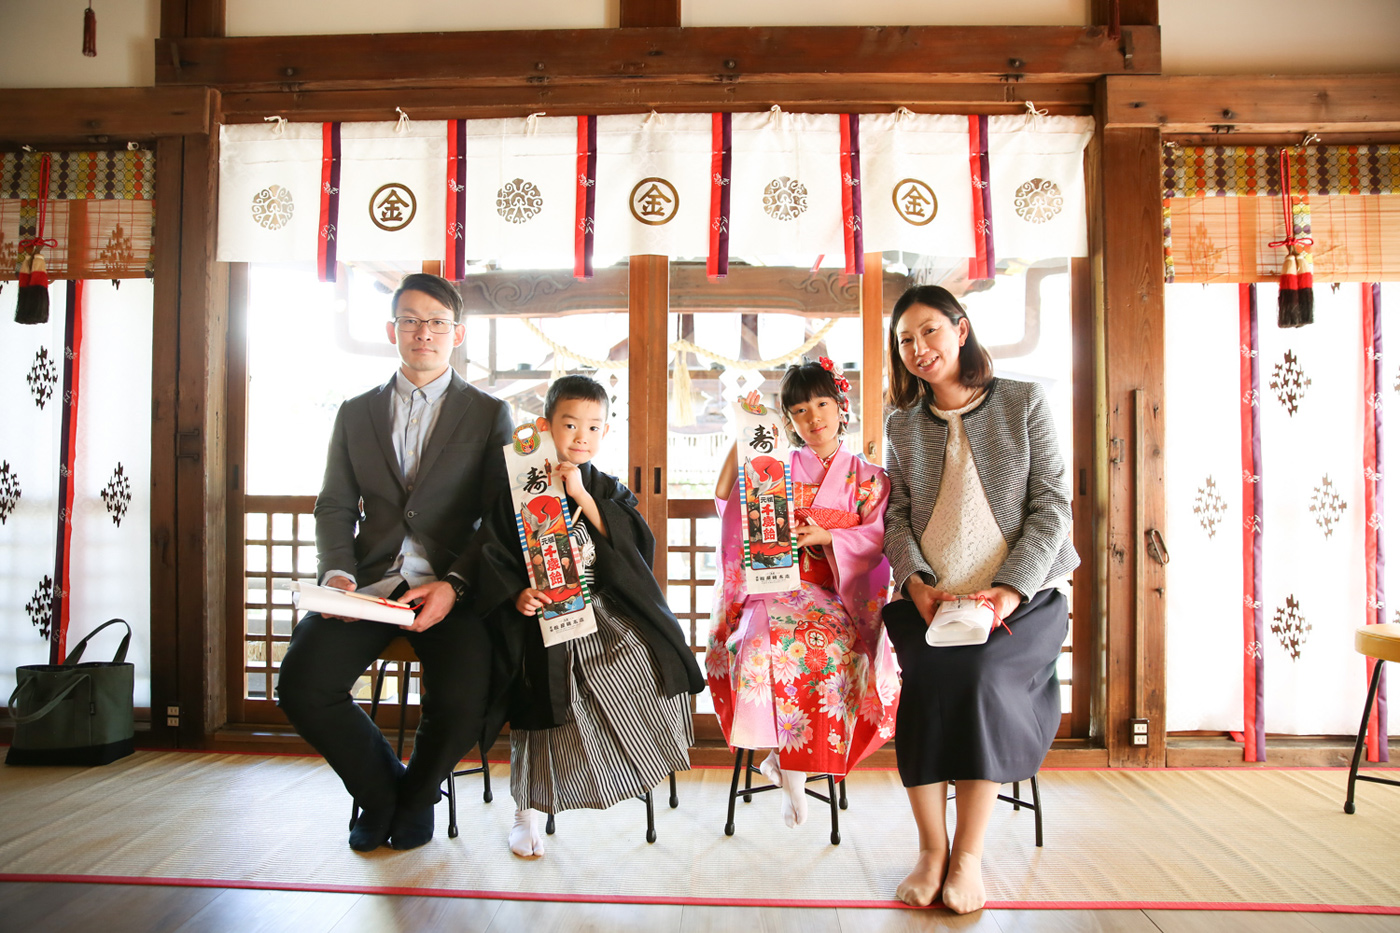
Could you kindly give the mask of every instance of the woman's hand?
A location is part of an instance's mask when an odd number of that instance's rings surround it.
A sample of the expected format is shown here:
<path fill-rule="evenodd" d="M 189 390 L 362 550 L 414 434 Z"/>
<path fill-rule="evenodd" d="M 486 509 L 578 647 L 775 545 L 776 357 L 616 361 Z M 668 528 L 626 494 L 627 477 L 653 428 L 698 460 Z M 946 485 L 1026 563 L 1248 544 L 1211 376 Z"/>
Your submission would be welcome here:
<path fill-rule="evenodd" d="M 926 625 L 930 624 L 935 610 L 940 602 L 956 600 L 958 597 L 929 585 L 915 574 L 904 586 L 910 599 L 918 610 Z"/>
<path fill-rule="evenodd" d="M 568 496 L 572 497 L 577 501 L 587 494 L 581 476 L 581 472 L 578 465 L 564 461 L 557 464 L 554 470 L 556 480 Z"/>
<path fill-rule="evenodd" d="M 518 594 L 515 604 L 517 610 L 521 615 L 532 616 L 540 609 L 549 603 L 543 591 L 532 588 L 526 588 Z"/>
<path fill-rule="evenodd" d="M 804 547 L 830 545 L 833 540 L 830 532 L 816 524 L 795 525 L 793 531 L 796 538 L 796 546 L 800 548 Z"/>
<path fill-rule="evenodd" d="M 987 598 L 992 604 L 997 617 L 1004 622 L 1019 606 L 1023 600 L 1020 594 L 1012 588 L 1004 585 L 997 585 L 972 594 L 968 598 L 976 599 Z"/>

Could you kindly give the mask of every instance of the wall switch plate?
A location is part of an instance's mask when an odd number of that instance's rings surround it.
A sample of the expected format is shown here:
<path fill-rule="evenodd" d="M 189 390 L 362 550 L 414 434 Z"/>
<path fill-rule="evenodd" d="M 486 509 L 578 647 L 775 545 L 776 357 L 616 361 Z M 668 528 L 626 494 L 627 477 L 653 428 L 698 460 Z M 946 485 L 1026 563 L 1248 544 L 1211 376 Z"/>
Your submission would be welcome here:
<path fill-rule="evenodd" d="M 178 717 L 180 713 L 180 707 L 177 705 L 169 705 L 167 708 L 167 715 Z"/>
<path fill-rule="evenodd" d="M 167 727 L 178 727 L 180 723 L 179 716 L 167 716 Z"/>

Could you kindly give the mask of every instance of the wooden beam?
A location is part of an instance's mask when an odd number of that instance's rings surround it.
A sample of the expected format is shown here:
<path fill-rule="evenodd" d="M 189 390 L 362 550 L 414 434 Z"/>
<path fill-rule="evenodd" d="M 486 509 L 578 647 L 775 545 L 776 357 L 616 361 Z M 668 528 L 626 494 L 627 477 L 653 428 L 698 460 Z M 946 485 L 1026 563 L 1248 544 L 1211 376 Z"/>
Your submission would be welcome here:
<path fill-rule="evenodd" d="M 669 310 L 681 313 L 775 312 L 797 314 L 813 318 L 858 316 L 861 312 L 862 281 L 835 270 L 821 270 L 814 274 L 807 269 L 732 265 L 726 278 L 708 280 L 704 263 L 672 262 L 669 267 L 671 286 Z M 599 270 L 591 280 L 576 280 L 568 270 L 496 271 L 468 275 L 459 285 L 466 315 L 550 317 L 584 313 L 626 312 L 629 308 L 628 269 L 617 267 Z M 906 285 L 907 276 L 886 271 L 881 277 L 884 284 L 884 314 Z"/>
<path fill-rule="evenodd" d="M 156 143 L 154 268 L 156 272 L 153 285 L 150 565 L 150 616 L 152 735 L 159 745 L 178 745 L 178 730 L 167 723 L 167 706 L 181 706 L 178 645 L 178 554 L 176 478 L 176 389 L 178 356 L 181 187 L 183 172 L 184 146 L 182 138 L 163 138 Z"/>
<path fill-rule="evenodd" d="M 896 287 L 887 290 L 887 276 L 883 271 L 883 254 L 875 252 L 864 254 L 865 272 L 861 277 L 862 365 L 860 421 L 862 425 L 861 451 L 871 463 L 882 464 L 882 450 L 884 405 L 883 392 L 885 352 L 884 316 L 903 291 L 907 278 L 898 275 Z"/>
<path fill-rule="evenodd" d="M 839 82 L 817 77 L 807 82 L 757 76 L 724 82 L 638 81 L 600 83 L 550 82 L 525 86 L 471 86 L 445 91 L 440 88 L 227 91 L 222 97 L 224 120 L 230 123 L 260 123 L 268 114 L 279 114 L 295 122 L 394 120 L 399 106 L 416 119 L 494 118 L 523 116 L 542 111 L 551 115 L 629 113 L 657 110 L 669 112 L 762 111 L 775 104 L 793 112 L 887 112 L 903 105 L 919 112 L 1009 114 L 1024 111 L 1027 100 L 1054 114 L 1087 115 L 1093 112 L 1093 85 L 1069 81 L 931 80 L 924 76 L 909 76 L 901 81 L 855 77 Z"/>
<path fill-rule="evenodd" d="M 623 478 L 637 497 L 639 513 L 655 532 L 658 542 L 654 563 L 655 574 L 664 588 L 667 575 L 665 544 L 667 523 L 667 470 L 668 367 L 671 360 L 666 352 L 648 352 L 648 348 L 666 346 L 670 288 L 668 257 L 656 255 L 635 255 L 630 258 L 628 269 L 629 332 L 628 356 L 629 388 L 629 475 Z"/>
<path fill-rule="evenodd" d="M 185 136 L 181 210 L 176 381 L 175 450 L 178 646 L 181 703 L 180 744 L 201 747 L 207 734 L 226 722 L 225 647 L 226 445 L 225 421 L 228 283 L 227 264 L 214 262 L 218 136 Z"/>
<path fill-rule="evenodd" d="M 619 0 L 619 26 L 624 28 L 641 27 L 681 27 L 681 4 L 680 0 Z"/>
<path fill-rule="evenodd" d="M 1099 25 L 1112 25 L 1116 17 L 1119 26 L 1133 26 L 1137 25 L 1154 26 L 1160 25 L 1159 19 L 1158 0 L 1092 0 L 1092 22 Z"/>
<path fill-rule="evenodd" d="M 1228 133 L 1301 134 L 1305 132 L 1400 132 L 1400 73 L 1364 75 L 1211 76 L 1114 76 L 1105 80 L 1104 125 L 1111 127 L 1152 127 L 1166 133 Z"/>
<path fill-rule="evenodd" d="M 160 36 L 167 38 L 196 37 L 223 37 L 226 31 L 226 0 L 160 0 Z"/>
<path fill-rule="evenodd" d="M 1125 27 L 1121 41 L 1110 40 L 1104 27 L 800 27 L 506 31 L 447 33 L 162 39 L 156 42 L 157 84 L 207 85 L 240 90 L 461 86 L 475 83 L 529 85 L 588 78 L 625 82 L 693 80 L 721 84 L 749 75 L 824 77 L 837 85 L 862 80 L 896 82 L 927 73 L 1022 77 L 1030 75 L 1088 79 L 1107 74 L 1160 72 L 1160 36 L 1157 27 Z M 1122 49 L 1131 46 L 1131 60 Z"/>
<path fill-rule="evenodd" d="M 1109 444 L 1108 575 L 1106 599 L 1107 707 L 1104 728 L 1111 767 L 1165 765 L 1165 626 L 1165 568 L 1149 559 L 1145 543 L 1147 531 L 1166 527 L 1163 444 L 1164 279 L 1161 242 L 1154 233 L 1162 228 L 1159 171 L 1161 136 L 1155 128 L 1113 128 L 1102 131 L 1102 185 L 1097 199 L 1102 215 L 1101 264 Z M 1130 720 L 1149 719 L 1148 745 L 1132 745 Z"/>
<path fill-rule="evenodd" d="M 95 145 L 118 145 L 130 140 L 151 140 L 155 138 L 208 133 L 217 111 L 218 92 L 204 87 L 137 87 L 125 88 L 0 89 L 0 148 L 13 149 L 24 144 L 35 146 L 82 141 Z"/>

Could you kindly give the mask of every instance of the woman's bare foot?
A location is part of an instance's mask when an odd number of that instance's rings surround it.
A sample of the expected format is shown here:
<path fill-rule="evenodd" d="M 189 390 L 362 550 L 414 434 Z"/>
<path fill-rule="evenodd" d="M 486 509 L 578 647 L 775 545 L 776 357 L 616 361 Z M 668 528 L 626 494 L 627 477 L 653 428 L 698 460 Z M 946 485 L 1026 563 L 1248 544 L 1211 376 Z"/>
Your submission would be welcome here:
<path fill-rule="evenodd" d="M 964 914 L 981 909 L 987 900 L 982 877 L 980 857 L 960 852 L 952 858 L 942 892 L 944 905 L 955 913 Z"/>
<path fill-rule="evenodd" d="M 948 864 L 948 850 L 922 850 L 914 869 L 898 886 L 896 892 L 897 899 L 910 906 L 925 907 L 936 901 L 943 886 Z"/>

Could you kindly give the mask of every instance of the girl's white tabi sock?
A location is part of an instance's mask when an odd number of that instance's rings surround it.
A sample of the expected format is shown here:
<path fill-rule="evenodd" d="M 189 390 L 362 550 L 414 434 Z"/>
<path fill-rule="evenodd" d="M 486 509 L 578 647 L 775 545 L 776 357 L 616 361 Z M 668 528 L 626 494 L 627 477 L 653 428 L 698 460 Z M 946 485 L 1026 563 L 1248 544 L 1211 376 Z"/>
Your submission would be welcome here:
<path fill-rule="evenodd" d="M 784 822 L 790 827 L 803 824 L 807 818 L 808 806 L 805 792 L 806 772 L 783 770 L 781 774 L 781 783 L 784 793 L 784 803 L 783 810 Z"/>

